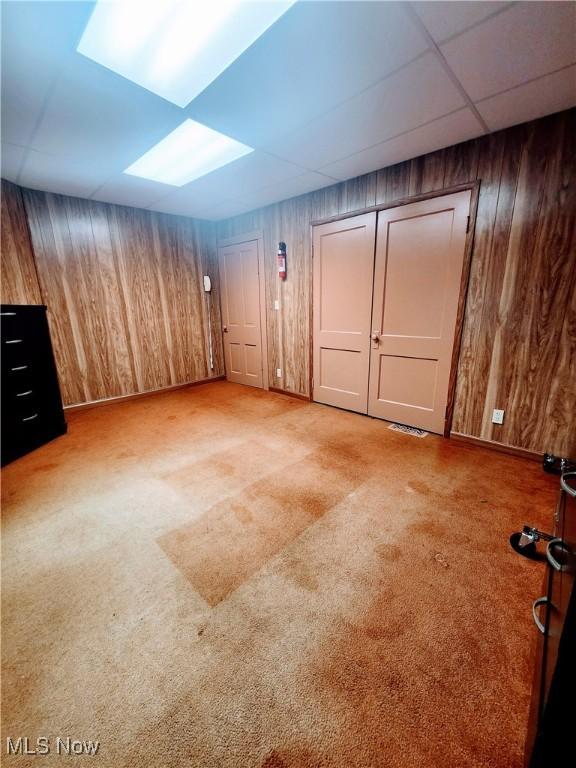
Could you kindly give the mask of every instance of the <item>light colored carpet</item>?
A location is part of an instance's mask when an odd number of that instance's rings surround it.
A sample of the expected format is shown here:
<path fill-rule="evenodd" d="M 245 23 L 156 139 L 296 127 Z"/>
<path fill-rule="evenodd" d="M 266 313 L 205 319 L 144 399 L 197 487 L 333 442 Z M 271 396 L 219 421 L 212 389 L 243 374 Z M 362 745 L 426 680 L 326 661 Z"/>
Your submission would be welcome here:
<path fill-rule="evenodd" d="M 7 766 L 97 765 L 101 767 L 270 768 L 353 768 L 520 767 L 528 708 L 534 628 L 529 607 L 541 590 L 543 567 L 518 557 L 508 546 L 508 535 L 526 522 L 550 528 L 557 483 L 536 464 L 430 436 L 422 440 L 389 431 L 387 423 L 261 391 L 222 382 L 69 415 L 69 434 L 5 468 L 3 522 L 3 755 L 7 736 L 58 736 L 101 741 L 97 757 L 9 757 Z"/>

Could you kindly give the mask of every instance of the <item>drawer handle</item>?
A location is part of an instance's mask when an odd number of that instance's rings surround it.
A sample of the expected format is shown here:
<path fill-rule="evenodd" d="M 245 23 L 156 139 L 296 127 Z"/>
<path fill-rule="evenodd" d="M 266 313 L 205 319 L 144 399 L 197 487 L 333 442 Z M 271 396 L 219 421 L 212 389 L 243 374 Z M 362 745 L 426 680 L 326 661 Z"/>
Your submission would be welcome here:
<path fill-rule="evenodd" d="M 9 370 L 14 371 L 19 371 L 24 370 L 28 368 L 28 365 L 23 365 L 19 366 L 13 367 Z"/>
<path fill-rule="evenodd" d="M 567 569 L 567 565 L 559 562 L 552 553 L 553 547 L 559 547 L 570 555 L 570 550 L 561 538 L 554 538 L 548 542 L 546 549 L 546 556 L 549 563 L 555 570 L 562 571 Z"/>
<path fill-rule="evenodd" d="M 33 392 L 33 390 L 30 390 L 19 393 L 16 393 L 16 396 L 19 397 L 27 396 L 32 394 Z"/>
<path fill-rule="evenodd" d="M 537 599 L 533 602 L 532 608 L 533 618 L 536 625 L 538 629 L 542 634 L 546 634 L 546 628 L 540 619 L 538 613 L 539 607 L 549 603 L 548 597 L 544 596 Z"/>
<path fill-rule="evenodd" d="M 5 344 L 15 344 L 22 343 L 23 340 L 21 339 L 13 339 L 9 340 L 7 340 L 6 339 Z"/>
<path fill-rule="evenodd" d="M 16 316 L 16 312 L 0 312 L 0 316 Z"/>
<path fill-rule="evenodd" d="M 31 416 L 22 418 L 23 423 L 24 422 L 27 422 L 35 419 L 38 417 L 38 413 L 36 413 L 32 415 Z"/>

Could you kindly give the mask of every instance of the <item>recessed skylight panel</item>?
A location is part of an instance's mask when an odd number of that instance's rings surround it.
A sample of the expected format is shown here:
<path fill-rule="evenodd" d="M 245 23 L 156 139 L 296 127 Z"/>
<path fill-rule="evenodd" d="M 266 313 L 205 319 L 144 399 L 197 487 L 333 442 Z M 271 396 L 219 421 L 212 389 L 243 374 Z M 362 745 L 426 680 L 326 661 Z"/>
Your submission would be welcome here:
<path fill-rule="evenodd" d="M 252 148 L 188 118 L 182 124 L 149 150 L 123 172 L 128 174 L 176 186 L 182 186 L 252 152 Z"/>
<path fill-rule="evenodd" d="M 98 0 L 78 47 L 80 53 L 181 107 L 186 106 L 215 79 L 289 9 L 295 0 L 268 0 L 256 2 L 248 0 L 114 0 Z"/>

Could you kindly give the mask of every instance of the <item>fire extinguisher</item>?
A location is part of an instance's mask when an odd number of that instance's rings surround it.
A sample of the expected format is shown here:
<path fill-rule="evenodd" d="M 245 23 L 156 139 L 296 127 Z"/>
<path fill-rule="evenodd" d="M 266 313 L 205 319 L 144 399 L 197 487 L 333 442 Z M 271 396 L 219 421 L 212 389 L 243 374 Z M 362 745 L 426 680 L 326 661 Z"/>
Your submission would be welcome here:
<path fill-rule="evenodd" d="M 285 242 L 279 242 L 278 250 L 277 254 L 278 270 L 279 277 L 281 280 L 285 280 L 287 275 L 286 266 L 286 246 Z"/>

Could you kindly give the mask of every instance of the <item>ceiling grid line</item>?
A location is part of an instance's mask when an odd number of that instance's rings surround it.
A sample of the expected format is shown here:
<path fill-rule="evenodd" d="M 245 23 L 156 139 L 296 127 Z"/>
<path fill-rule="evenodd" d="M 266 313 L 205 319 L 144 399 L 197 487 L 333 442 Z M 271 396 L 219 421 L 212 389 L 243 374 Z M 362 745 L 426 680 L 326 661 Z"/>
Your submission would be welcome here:
<path fill-rule="evenodd" d="M 490 130 L 468 93 L 446 60 L 439 47 L 422 20 L 413 7 L 412 3 L 408 3 L 406 9 L 413 19 L 415 24 L 420 27 L 423 34 L 426 38 L 433 52 L 446 73 L 460 93 L 466 102 L 467 106 L 471 110 L 483 129 L 485 134 L 490 133 Z"/>
<path fill-rule="evenodd" d="M 489 96 L 483 97 L 475 102 L 476 105 L 480 105 L 494 98 L 516 90 L 521 87 L 540 81 L 564 71 L 566 71 L 574 67 L 576 63 L 576 57 L 574 61 L 566 65 L 553 70 L 542 75 L 539 75 L 522 82 L 521 86 L 516 85 L 508 87 L 500 91 L 493 93 Z"/>
<path fill-rule="evenodd" d="M 371 145 L 364 147 L 360 150 L 354 152 L 349 155 L 338 158 L 335 162 L 340 162 L 348 159 L 362 152 L 370 150 L 407 135 L 415 131 L 438 122 L 459 112 L 467 108 L 467 105 L 461 105 L 448 112 L 405 130 L 386 138 L 385 140 L 377 142 Z M 322 170 L 323 167 L 328 167 L 334 164 L 332 162 L 320 167 L 316 172 L 323 173 L 326 175 Z M 337 182 L 342 181 L 342 179 L 336 179 Z"/>

